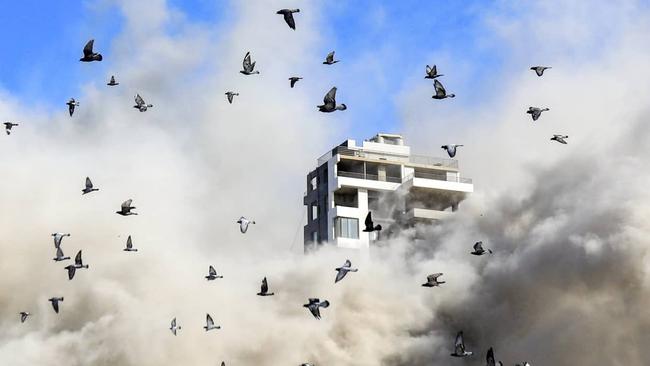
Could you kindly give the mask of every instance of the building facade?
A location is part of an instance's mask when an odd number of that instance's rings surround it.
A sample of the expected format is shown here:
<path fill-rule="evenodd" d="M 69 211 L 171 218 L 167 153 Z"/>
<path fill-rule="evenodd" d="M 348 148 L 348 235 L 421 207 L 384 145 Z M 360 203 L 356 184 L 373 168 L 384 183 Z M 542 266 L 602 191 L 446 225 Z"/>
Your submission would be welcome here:
<path fill-rule="evenodd" d="M 405 145 L 402 136 L 391 134 L 379 134 L 357 146 L 355 140 L 347 140 L 330 150 L 318 159 L 316 168 L 307 175 L 307 190 L 303 201 L 307 209 L 307 222 L 304 228 L 305 251 L 318 244 L 330 243 L 343 248 L 366 249 L 379 236 L 391 235 L 420 221 L 428 222 L 443 219 L 457 210 L 459 204 L 473 189 L 472 180 L 460 176 L 457 160 L 416 155 L 410 154 L 410 147 Z M 370 210 L 375 224 L 381 224 L 383 229 L 379 234 L 363 232 L 365 217 Z"/>

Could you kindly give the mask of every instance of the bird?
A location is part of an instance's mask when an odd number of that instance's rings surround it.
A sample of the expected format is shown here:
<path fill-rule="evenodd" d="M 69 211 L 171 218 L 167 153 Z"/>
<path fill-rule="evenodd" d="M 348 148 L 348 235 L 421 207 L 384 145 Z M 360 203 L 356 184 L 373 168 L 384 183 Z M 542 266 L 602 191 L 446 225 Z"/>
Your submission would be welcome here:
<path fill-rule="evenodd" d="M 57 247 L 56 253 L 56 257 L 52 259 L 57 262 L 59 261 L 68 260 L 71 258 L 69 257 L 64 256 L 64 254 L 61 248 L 62 247 Z"/>
<path fill-rule="evenodd" d="M 225 94 L 229 103 L 232 104 L 234 97 L 235 96 L 239 96 L 239 93 L 231 92 L 233 91 L 229 91 L 225 93 Z"/>
<path fill-rule="evenodd" d="M 240 223 L 240 230 L 242 234 L 246 233 L 248 229 L 249 224 L 255 224 L 255 221 L 252 221 L 242 216 L 236 221 L 239 225 Z"/>
<path fill-rule="evenodd" d="M 451 356 L 458 357 L 465 357 L 469 356 L 473 354 L 473 352 L 467 351 L 466 352 L 463 336 L 463 331 L 459 331 L 456 337 L 455 343 L 454 346 L 454 353 L 451 354 Z"/>
<path fill-rule="evenodd" d="M 553 140 L 558 142 L 562 144 L 567 144 L 567 143 L 566 139 L 570 136 L 564 135 L 562 135 L 554 134 L 552 138 L 549 140 Z"/>
<path fill-rule="evenodd" d="M 119 85 L 118 81 L 117 83 L 114 76 L 112 75 L 109 82 L 106 84 L 109 86 L 115 86 Z"/>
<path fill-rule="evenodd" d="M 134 215 L 138 215 L 138 213 L 132 212 L 130 211 L 132 210 L 136 208 L 137 207 L 131 206 L 132 200 L 133 199 L 128 199 L 122 203 L 120 211 L 116 211 L 117 214 L 124 216 Z"/>
<path fill-rule="evenodd" d="M 433 273 L 435 274 L 428 275 L 427 278 L 427 282 L 421 285 L 424 287 L 437 287 L 443 284 L 447 282 L 443 281 L 438 281 L 438 278 L 442 276 L 444 274 L 442 273 Z"/>
<path fill-rule="evenodd" d="M 325 61 L 322 64 L 331 65 L 340 61 L 338 60 L 334 60 L 335 51 L 331 51 L 326 57 Z"/>
<path fill-rule="evenodd" d="M 521 364 L 517 363 L 516 366 L 531 366 L 530 363 L 526 362 L 524 362 L 520 365 Z"/>
<path fill-rule="evenodd" d="M 216 329 L 220 329 L 221 327 L 217 325 L 215 325 L 213 320 L 211 316 L 208 314 L 206 314 L 206 326 L 202 327 L 204 328 L 206 332 L 210 330 Z"/>
<path fill-rule="evenodd" d="M 178 335 L 177 334 L 177 330 L 181 330 L 181 327 L 176 325 L 178 324 L 177 323 L 176 318 L 173 318 L 171 322 L 171 325 L 169 329 L 170 329 L 174 336 Z"/>
<path fill-rule="evenodd" d="M 491 249 L 489 249 L 485 250 L 482 246 L 483 242 L 481 241 L 477 241 L 473 246 L 473 251 L 469 253 L 479 256 L 486 254 L 491 254 L 493 253 Z"/>
<path fill-rule="evenodd" d="M 87 269 L 89 268 L 89 265 L 84 265 L 82 259 L 82 250 L 79 250 L 76 256 L 75 257 L 75 265 L 74 263 L 75 268 L 80 269 L 84 268 Z"/>
<path fill-rule="evenodd" d="M 382 226 L 378 224 L 379 225 L 374 225 L 372 218 L 371 212 L 368 212 L 367 216 L 366 216 L 364 224 L 365 224 L 365 227 L 363 231 L 364 232 L 382 231 Z"/>
<path fill-rule="evenodd" d="M 52 236 L 54 240 L 54 244 L 55 248 L 59 248 L 63 239 L 63 237 L 69 237 L 72 235 L 69 233 L 54 233 L 50 235 Z"/>
<path fill-rule="evenodd" d="M 448 144 L 446 145 L 442 145 L 441 148 L 445 150 L 446 150 L 450 158 L 454 158 L 456 154 L 456 151 L 457 147 L 461 147 L 465 145 L 459 144 Z"/>
<path fill-rule="evenodd" d="M 322 307 L 322 308 L 326 308 L 330 305 L 328 301 L 326 300 L 322 301 L 322 302 L 317 298 L 309 298 L 308 300 L 308 304 L 304 304 L 303 307 L 305 307 L 309 309 L 309 310 L 316 319 L 321 319 L 321 317 L 319 309 Z"/>
<path fill-rule="evenodd" d="M 432 96 L 433 99 L 436 99 L 441 100 L 439 99 L 454 98 L 456 94 L 448 94 L 443 86 L 438 80 L 434 80 L 435 95 Z"/>
<path fill-rule="evenodd" d="M 340 281 L 346 276 L 348 272 L 356 272 L 359 270 L 356 268 L 351 268 L 351 263 L 349 259 L 346 259 L 345 263 L 340 267 L 335 269 L 337 273 L 335 280 L 335 284 L 336 283 Z"/>
<path fill-rule="evenodd" d="M 72 116 L 74 112 L 76 107 L 80 105 L 80 103 L 73 98 L 70 98 L 68 102 L 66 104 L 69 108 L 69 115 Z"/>
<path fill-rule="evenodd" d="M 86 177 L 85 183 L 85 187 L 86 188 L 82 189 L 82 195 L 95 191 L 98 191 L 99 189 L 93 187 L 93 184 L 89 177 Z"/>
<path fill-rule="evenodd" d="M 329 113 L 338 110 L 342 111 L 347 109 L 346 104 L 336 105 L 336 99 L 335 101 L 337 89 L 336 87 L 332 87 L 330 91 L 324 96 L 323 103 L 325 104 L 317 106 L 318 110 L 321 112 Z"/>
<path fill-rule="evenodd" d="M 299 366 L 315 366 L 313 364 L 309 363 L 304 363 Z"/>
<path fill-rule="evenodd" d="M 131 235 L 129 235 L 126 242 L 126 246 L 125 249 L 122 250 L 125 251 L 132 252 L 130 251 L 136 252 L 139 250 L 133 247 Z"/>
<path fill-rule="evenodd" d="M 6 133 L 8 135 L 12 134 L 11 133 L 11 129 L 16 126 L 18 126 L 18 124 L 16 123 L 8 122 L 4 122 Z"/>
<path fill-rule="evenodd" d="M 493 348 L 491 347 L 490 347 L 487 352 L 486 357 L 487 366 L 496 366 L 496 364 L 497 364 L 495 360 Z M 497 363 L 501 366 L 504 364 L 500 361 Z"/>
<path fill-rule="evenodd" d="M 533 121 L 536 121 L 540 117 L 542 112 L 551 110 L 548 108 L 542 108 L 534 107 L 530 106 L 526 113 L 531 115 Z"/>
<path fill-rule="evenodd" d="M 295 21 L 293 16 L 293 12 L 294 13 L 300 12 L 300 9 L 282 9 L 276 12 L 276 14 L 278 14 L 283 15 L 284 19 L 287 24 L 291 29 L 295 30 Z"/>
<path fill-rule="evenodd" d="M 273 296 L 274 294 L 273 292 L 269 293 L 268 290 L 268 286 L 267 279 L 268 278 L 264 277 L 261 284 L 261 288 L 259 293 L 256 294 L 259 296 Z"/>
<path fill-rule="evenodd" d="M 217 273 L 213 266 L 211 264 L 209 267 L 209 274 L 206 276 L 204 277 L 209 281 L 214 280 L 219 278 L 223 278 L 223 276 L 221 275 L 217 275 Z"/>
<path fill-rule="evenodd" d="M 136 94 L 135 99 L 135 104 L 132 108 L 136 108 L 141 112 L 145 112 L 149 109 L 147 108 L 151 108 L 154 106 L 151 104 L 147 104 L 139 94 Z"/>
<path fill-rule="evenodd" d="M 426 65 L 425 72 L 426 70 L 426 74 L 425 79 L 434 79 L 441 76 L 445 76 L 442 74 L 438 74 L 436 65 L 434 65 L 431 67 L 428 65 Z"/>
<path fill-rule="evenodd" d="M 295 76 L 291 77 L 287 80 L 290 80 L 290 87 L 293 88 L 297 81 L 303 79 L 302 77 L 298 77 Z"/>
<path fill-rule="evenodd" d="M 83 50 L 84 55 L 83 56 L 79 61 L 83 62 L 102 61 L 103 58 L 101 54 L 93 52 L 94 39 L 90 39 L 86 44 Z"/>
<path fill-rule="evenodd" d="M 68 271 L 68 276 L 69 280 L 72 280 L 74 277 L 76 270 L 76 269 L 75 265 L 69 265 L 64 268 Z"/>
<path fill-rule="evenodd" d="M 534 66 L 529 68 L 531 69 L 529 70 L 534 70 L 538 77 L 541 77 L 546 69 L 550 69 L 552 67 L 542 66 Z"/>
<path fill-rule="evenodd" d="M 20 313 L 20 317 L 21 323 L 24 323 L 31 314 L 28 312 L 23 312 L 25 311 L 21 312 Z"/>
<path fill-rule="evenodd" d="M 246 75 L 259 74 L 260 72 L 258 71 L 254 71 L 254 69 L 256 62 L 251 62 L 251 59 L 250 52 L 247 52 L 243 60 L 243 68 L 244 69 L 239 72 Z"/>
<path fill-rule="evenodd" d="M 59 302 L 62 302 L 64 299 L 64 297 L 53 297 L 47 300 L 50 301 L 55 312 L 55 313 L 59 313 Z"/>

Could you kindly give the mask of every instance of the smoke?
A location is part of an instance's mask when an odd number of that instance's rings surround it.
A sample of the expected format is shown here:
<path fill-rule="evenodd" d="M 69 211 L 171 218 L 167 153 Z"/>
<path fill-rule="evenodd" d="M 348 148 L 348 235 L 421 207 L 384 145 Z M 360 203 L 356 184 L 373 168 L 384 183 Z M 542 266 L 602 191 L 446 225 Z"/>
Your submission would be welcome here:
<path fill-rule="evenodd" d="M 146 4 L 117 3 L 126 20 L 124 33 L 111 44 L 112 66 L 121 86 L 108 89 L 102 74 L 85 85 L 78 110 L 71 119 L 65 110 L 44 112 L 6 94 L 0 101 L 0 114 L 13 116 L 21 125 L 0 144 L 2 276 L 0 282 L 0 360 L 11 365 L 98 365 L 251 364 L 430 365 L 464 360 L 449 360 L 456 331 L 465 330 L 467 348 L 475 352 L 469 363 L 480 365 L 489 346 L 506 365 L 528 359 L 532 364 L 647 365 L 650 360 L 641 347 L 648 343 L 648 203 L 650 122 L 646 116 L 650 74 L 644 67 L 650 59 L 647 23 L 643 7 L 630 2 L 621 8 L 600 3 L 593 12 L 626 25 L 603 40 L 608 51 L 584 60 L 602 16 L 591 22 L 581 6 L 517 8 L 512 18 L 496 16 L 501 8 L 487 13 L 488 23 L 514 59 L 501 72 L 500 93 L 458 115 L 417 107 L 423 90 L 404 91 L 400 97 L 407 139 L 420 151 L 441 145 L 439 138 L 462 138 L 461 169 L 476 180 L 476 192 L 452 219 L 431 227 L 419 227 L 376 247 L 369 256 L 327 247 L 306 257 L 290 250 L 301 213 L 304 176 L 319 155 L 345 135 L 345 116 L 316 114 L 315 108 L 333 80 L 306 65 L 317 65 L 326 48 L 319 3 L 300 4 L 299 32 L 292 32 L 274 12 L 285 4 L 232 4 L 232 18 L 215 28 L 194 24 L 161 0 Z M 522 30 L 537 30 L 553 18 L 566 25 L 576 15 L 582 26 L 569 30 L 581 39 L 562 42 L 563 32 L 533 32 L 536 42 L 557 42 L 543 53 L 555 68 L 541 79 L 521 72 L 531 61 Z M 62 264 L 53 262 L 51 232 L 71 232 L 62 247 L 69 257 L 81 249 L 90 267 L 68 281 Z M 533 127 L 523 112 L 532 98 L 552 107 Z M 330 300 L 318 322 L 301 306 L 310 296 Z M 242 56 L 249 50 L 262 74 L 248 77 L 238 74 Z M 360 269 L 334 285 L 335 268 L 348 258 Z M 443 272 L 446 284 L 433 290 L 419 286 L 432 272 Z M 141 114 L 130 106 L 136 91 L 155 107 Z M 481 257 L 469 256 L 472 244 L 480 239 L 496 253 Z M 124 218 L 114 213 L 130 197 L 140 215 Z M 240 234 L 235 221 L 241 214 L 256 220 L 246 235 Z M 276 296 L 264 298 L 254 296 L 264 275 Z M 84 177 L 89 175 L 100 191 L 81 197 Z M 556 145 L 547 140 L 553 132 L 569 134 L 569 146 Z M 224 278 L 209 283 L 202 279 L 211 263 Z M 47 298 L 64 295 L 60 314 L 54 314 Z M 204 333 L 205 312 L 223 329 Z M 138 253 L 121 252 L 127 236 L 131 234 Z M 182 327 L 176 338 L 166 329 L 174 316 Z M 290 90 L 287 78 L 294 74 L 309 75 Z M 442 126 L 457 122 L 457 136 L 446 136 Z M 241 93 L 230 106 L 224 99 L 227 89 Z M 18 322 L 20 310 L 34 314 L 24 325 Z M 471 129 L 465 124 L 471 115 L 480 117 Z M 579 55 L 562 56 L 573 46 Z"/>

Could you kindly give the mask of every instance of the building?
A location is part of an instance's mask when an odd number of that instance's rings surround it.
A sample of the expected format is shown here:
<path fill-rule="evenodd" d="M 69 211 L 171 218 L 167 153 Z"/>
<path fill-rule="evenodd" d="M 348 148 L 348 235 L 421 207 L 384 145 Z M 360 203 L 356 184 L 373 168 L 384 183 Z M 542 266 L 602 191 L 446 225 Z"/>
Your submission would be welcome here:
<path fill-rule="evenodd" d="M 317 160 L 317 167 L 307 175 L 307 190 L 303 201 L 307 209 L 307 223 L 304 227 L 305 250 L 322 243 L 331 243 L 343 248 L 369 248 L 371 241 L 376 240 L 378 234 L 363 232 L 365 216 L 371 210 L 375 223 L 381 224 L 383 229 L 379 235 L 388 236 L 403 228 L 412 226 L 419 221 L 441 220 L 456 211 L 460 202 L 473 190 L 472 180 L 460 176 L 457 160 L 416 155 L 411 154 L 410 147 L 405 145 L 401 135 L 387 134 L 379 134 L 357 146 L 350 138 L 326 153 Z"/>

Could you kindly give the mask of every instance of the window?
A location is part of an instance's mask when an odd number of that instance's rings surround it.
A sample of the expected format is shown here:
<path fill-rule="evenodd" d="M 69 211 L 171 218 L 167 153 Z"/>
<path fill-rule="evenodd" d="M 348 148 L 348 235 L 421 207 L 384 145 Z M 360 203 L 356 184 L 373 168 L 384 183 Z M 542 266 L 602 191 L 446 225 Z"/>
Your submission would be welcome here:
<path fill-rule="evenodd" d="M 354 218 L 341 217 L 337 217 L 335 223 L 336 236 L 345 238 L 358 239 L 359 237 L 358 223 L 358 219 Z"/>
<path fill-rule="evenodd" d="M 317 243 L 318 241 L 318 231 L 315 231 L 311 233 L 311 240 L 313 243 Z"/>
<path fill-rule="evenodd" d="M 318 219 L 318 207 L 317 205 L 313 205 L 311 206 L 312 212 L 312 220 L 314 220 Z"/>
<path fill-rule="evenodd" d="M 310 185 L 311 191 L 316 190 L 317 188 L 317 178 L 315 175 L 310 181 Z"/>

